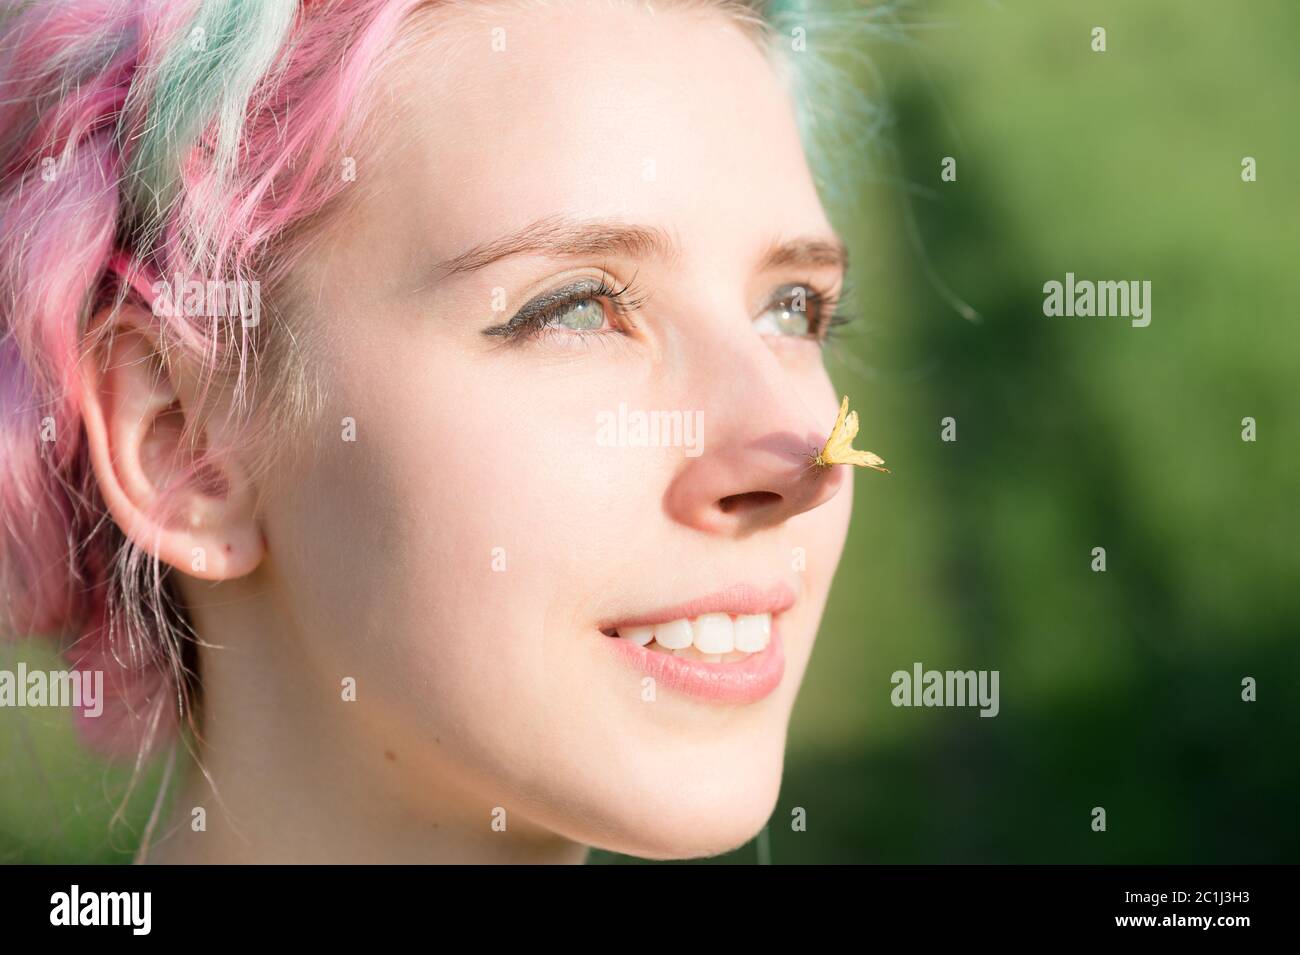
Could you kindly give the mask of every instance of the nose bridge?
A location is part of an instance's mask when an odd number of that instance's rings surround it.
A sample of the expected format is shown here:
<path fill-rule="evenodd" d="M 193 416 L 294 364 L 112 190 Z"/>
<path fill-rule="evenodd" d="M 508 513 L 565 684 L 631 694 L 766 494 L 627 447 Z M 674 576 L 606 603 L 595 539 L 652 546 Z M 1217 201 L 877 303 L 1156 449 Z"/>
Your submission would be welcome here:
<path fill-rule="evenodd" d="M 691 392 L 705 397 L 705 417 L 713 422 L 713 432 L 725 441 L 731 435 L 769 436 L 764 444 L 775 448 L 776 432 L 787 431 L 799 441 L 807 440 L 816 431 L 818 418 L 808 407 L 786 368 L 770 346 L 748 325 L 749 317 L 738 310 L 733 319 L 701 326 L 688 346 L 695 352 L 687 360 L 687 381 Z"/>

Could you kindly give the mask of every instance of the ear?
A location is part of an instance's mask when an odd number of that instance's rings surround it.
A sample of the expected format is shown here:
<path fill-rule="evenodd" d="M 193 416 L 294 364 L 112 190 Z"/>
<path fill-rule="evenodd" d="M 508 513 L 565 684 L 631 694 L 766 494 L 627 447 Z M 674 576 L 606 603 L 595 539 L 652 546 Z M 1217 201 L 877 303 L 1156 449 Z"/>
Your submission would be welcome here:
<path fill-rule="evenodd" d="M 169 372 L 157 346 L 155 318 L 139 305 L 123 305 L 110 319 L 114 328 L 82 362 L 79 380 L 81 404 L 91 462 L 103 498 L 115 522 L 138 546 L 189 576 L 214 581 L 243 577 L 260 565 L 266 546 L 256 514 L 254 489 L 235 461 L 208 462 L 196 474 L 194 448 L 201 452 L 209 446 L 206 430 L 190 441 L 181 441 L 185 424 L 196 411 L 191 385 Z M 97 326 L 109 312 L 95 316 Z"/>

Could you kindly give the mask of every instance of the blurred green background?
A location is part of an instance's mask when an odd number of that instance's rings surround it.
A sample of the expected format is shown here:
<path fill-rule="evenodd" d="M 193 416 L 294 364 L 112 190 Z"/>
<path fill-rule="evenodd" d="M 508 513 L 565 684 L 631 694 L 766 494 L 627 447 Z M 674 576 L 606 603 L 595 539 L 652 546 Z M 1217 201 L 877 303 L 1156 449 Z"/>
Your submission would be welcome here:
<path fill-rule="evenodd" d="M 894 473 L 858 475 L 853 529 L 791 727 L 785 780 L 776 814 L 760 840 L 711 862 L 1296 862 L 1300 592 L 1300 426 L 1295 413 L 1300 390 L 1300 162 L 1300 4 L 1285 0 L 1226 5 L 1205 0 L 1092 0 L 1087 4 L 1027 0 L 913 3 L 898 14 L 905 36 L 872 44 L 860 86 L 892 119 L 881 140 L 862 154 L 851 201 L 831 213 L 853 249 L 855 300 L 864 318 L 845 330 L 830 368 L 863 417 L 861 446 L 883 454 Z M 126 775 L 77 752 L 65 712 L 29 711 L 0 719 L 0 860 L 125 861 L 154 796 L 148 780 L 129 802 L 124 826 L 108 827 Z M 889 675 L 919 660 L 929 669 L 999 669 L 1001 714 L 990 720 L 963 708 L 893 708 Z M 1134 329 L 1125 318 L 1045 318 L 1042 285 L 1071 271 L 1080 279 L 1151 281 L 1152 324 Z M 0 647 L 0 665 L 54 665 L 43 646 Z M 942 157 L 957 158 L 957 182 L 940 182 Z M 949 290 L 980 313 L 971 323 L 951 305 Z M 1242 157 L 1257 158 L 1258 182 L 1241 181 Z M 1244 676 L 1258 680 L 1258 702 L 1240 700 Z M 941 418 L 956 418 L 957 441 L 940 441 Z M 1092 807 L 1106 807 L 1107 832 L 1091 831 Z M 1091 51 L 1094 26 L 1107 28 L 1107 52 Z M 1257 419 L 1258 441 L 1240 439 L 1244 416 Z M 1106 548 L 1107 572 L 1093 573 L 1091 550 Z M 790 831 L 794 808 L 806 810 L 807 831 Z M 640 861 L 596 851 L 597 864 Z"/>

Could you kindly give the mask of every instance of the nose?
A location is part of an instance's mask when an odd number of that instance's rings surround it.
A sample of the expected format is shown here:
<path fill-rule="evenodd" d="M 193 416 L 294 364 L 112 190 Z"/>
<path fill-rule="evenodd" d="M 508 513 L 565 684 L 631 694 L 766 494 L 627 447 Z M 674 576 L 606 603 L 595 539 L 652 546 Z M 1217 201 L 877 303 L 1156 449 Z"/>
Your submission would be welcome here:
<path fill-rule="evenodd" d="M 721 395 L 705 415 L 703 452 L 675 475 L 666 493 L 665 506 L 670 517 L 682 524 L 713 535 L 739 537 L 782 523 L 831 500 L 845 482 L 844 467 L 815 468 L 810 456 L 819 450 L 833 419 L 834 407 L 819 431 L 818 418 L 792 390 L 746 376 L 738 376 L 732 381 L 748 381 L 750 386 L 730 389 L 731 393 Z"/>

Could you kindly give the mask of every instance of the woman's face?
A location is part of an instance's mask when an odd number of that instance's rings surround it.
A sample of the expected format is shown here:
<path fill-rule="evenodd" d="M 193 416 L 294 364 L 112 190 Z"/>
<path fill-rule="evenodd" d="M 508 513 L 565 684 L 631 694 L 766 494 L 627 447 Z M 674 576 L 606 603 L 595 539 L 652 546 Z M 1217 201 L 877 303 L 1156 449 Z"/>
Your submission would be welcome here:
<path fill-rule="evenodd" d="M 315 357 L 331 395 L 314 462 L 266 512 L 267 574 L 297 632 L 302 680 L 337 701 L 340 679 L 355 677 L 360 738 L 390 761 L 388 777 L 418 811 L 454 798 L 487 829 L 501 806 L 510 832 L 549 831 L 580 842 L 652 858 L 718 853 L 753 838 L 776 807 L 787 726 L 850 518 L 848 469 L 813 474 L 805 454 L 823 441 L 838 409 L 817 338 L 843 274 L 837 241 L 814 191 L 788 99 L 764 54 L 721 14 L 578 4 L 451 13 L 398 65 L 381 98 L 387 121 L 374 127 L 376 151 L 356 154 L 357 199 L 298 272 L 303 300 L 287 303 L 323 334 Z M 703 658 L 709 640 L 762 639 L 765 611 L 776 611 L 768 651 Z M 637 435 L 637 412 L 677 412 L 683 429 Z M 784 298 L 793 284 L 808 290 L 802 315 Z M 664 650 L 688 632 L 694 649 Z"/>

